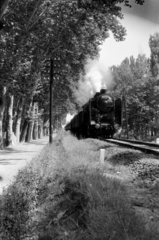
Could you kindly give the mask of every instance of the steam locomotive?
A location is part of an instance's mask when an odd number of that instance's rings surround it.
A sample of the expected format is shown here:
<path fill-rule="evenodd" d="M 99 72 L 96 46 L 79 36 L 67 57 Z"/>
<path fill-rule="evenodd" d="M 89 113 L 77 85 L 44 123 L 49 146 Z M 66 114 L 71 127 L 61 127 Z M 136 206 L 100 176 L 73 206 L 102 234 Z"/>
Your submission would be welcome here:
<path fill-rule="evenodd" d="M 118 130 L 121 126 L 121 119 L 122 105 L 121 100 L 120 98 L 115 100 L 114 99 L 110 94 L 108 94 L 106 89 L 101 89 L 101 91 L 96 93 L 94 97 L 92 98 L 83 106 L 81 111 L 75 115 L 71 121 L 65 126 L 65 130 L 68 131 L 68 130 L 79 138 L 95 138 L 104 137 L 108 138 L 113 136 Z"/>

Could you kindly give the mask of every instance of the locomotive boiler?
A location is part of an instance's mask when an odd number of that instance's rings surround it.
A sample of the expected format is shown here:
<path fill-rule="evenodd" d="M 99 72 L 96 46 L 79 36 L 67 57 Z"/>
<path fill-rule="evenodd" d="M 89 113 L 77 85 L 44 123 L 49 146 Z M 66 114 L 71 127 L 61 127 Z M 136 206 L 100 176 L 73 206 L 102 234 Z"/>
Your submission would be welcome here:
<path fill-rule="evenodd" d="M 110 94 L 108 94 L 106 89 L 101 89 L 101 91 L 96 93 L 94 97 L 92 98 L 83 106 L 81 111 L 75 115 L 71 121 L 65 126 L 65 130 L 67 131 L 68 130 L 79 138 L 81 137 L 86 138 L 91 137 L 93 138 L 104 137 L 108 138 L 113 136 L 121 126 L 121 115 L 122 107 L 121 100 L 120 98 L 115 100 L 114 99 Z"/>

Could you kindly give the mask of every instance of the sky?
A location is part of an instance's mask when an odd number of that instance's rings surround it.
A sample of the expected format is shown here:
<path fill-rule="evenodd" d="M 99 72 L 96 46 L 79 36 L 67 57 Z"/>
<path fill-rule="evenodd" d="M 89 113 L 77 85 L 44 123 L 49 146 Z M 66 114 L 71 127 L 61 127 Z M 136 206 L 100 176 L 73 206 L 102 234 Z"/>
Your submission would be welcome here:
<path fill-rule="evenodd" d="M 127 34 L 124 41 L 119 42 L 115 41 L 112 34 L 110 34 L 110 37 L 106 39 L 102 46 L 101 45 L 100 57 L 93 62 L 89 62 L 86 66 L 86 78 L 89 78 L 93 85 L 97 85 L 96 86 L 97 91 L 99 91 L 101 84 L 101 80 L 104 78 L 108 80 L 108 85 L 113 81 L 110 75 L 109 71 L 107 71 L 108 67 L 115 65 L 119 65 L 127 57 L 134 56 L 135 58 L 140 54 L 146 54 L 147 57 L 150 57 L 149 39 L 155 32 L 159 32 L 159 0 L 145 0 L 145 4 L 141 6 L 135 3 L 135 0 L 130 0 L 131 4 L 132 4 L 132 8 L 124 7 L 122 6 L 123 11 L 124 15 L 124 19 L 120 20 L 121 24 L 126 28 Z"/>
<path fill-rule="evenodd" d="M 132 54 L 136 58 L 139 53 L 143 53 L 148 57 L 150 56 L 149 39 L 150 35 L 152 35 L 159 30 L 159 0 L 145 0 L 144 6 L 136 5 L 132 0 L 132 8 L 123 7 L 124 19 L 120 20 L 121 24 L 125 27 L 127 31 L 127 35 L 125 41 L 119 42 L 115 41 L 112 35 L 110 35 L 110 38 L 106 39 L 103 45 L 100 53 L 100 57 L 99 62 L 105 62 L 107 66 L 116 65 L 120 64 L 126 57 L 130 57 Z"/>
<path fill-rule="evenodd" d="M 99 60 L 102 64 L 104 61 L 107 66 L 115 65 L 119 65 L 126 57 L 129 57 L 133 55 L 136 59 L 139 53 L 144 54 L 148 57 L 150 56 L 149 39 L 150 35 L 152 35 L 156 32 L 159 31 L 159 24 L 154 23 L 140 17 L 130 14 L 126 13 L 124 19 L 120 21 L 124 27 L 125 27 L 127 31 L 127 35 L 125 40 L 120 42 L 116 42 L 112 35 L 112 33 L 108 39 L 106 39 L 102 47 L 101 46 L 100 58 Z"/>

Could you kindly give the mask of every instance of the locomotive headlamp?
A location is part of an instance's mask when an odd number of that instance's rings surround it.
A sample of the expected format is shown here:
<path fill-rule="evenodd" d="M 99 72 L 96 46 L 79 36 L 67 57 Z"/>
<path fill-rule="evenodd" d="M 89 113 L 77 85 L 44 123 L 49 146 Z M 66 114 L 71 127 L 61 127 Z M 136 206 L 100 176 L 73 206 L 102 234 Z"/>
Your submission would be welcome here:
<path fill-rule="evenodd" d="M 100 128 L 100 124 L 95 124 L 95 128 L 98 129 Z"/>

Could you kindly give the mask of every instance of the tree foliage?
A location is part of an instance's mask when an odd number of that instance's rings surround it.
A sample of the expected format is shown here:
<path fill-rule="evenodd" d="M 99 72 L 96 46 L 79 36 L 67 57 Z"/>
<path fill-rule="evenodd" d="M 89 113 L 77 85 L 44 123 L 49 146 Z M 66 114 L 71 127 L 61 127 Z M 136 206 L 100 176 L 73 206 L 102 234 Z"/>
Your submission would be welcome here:
<path fill-rule="evenodd" d="M 154 35 L 150 36 L 149 43 L 150 48 L 151 52 L 151 70 L 152 74 L 154 77 L 158 77 L 159 79 L 159 33 L 155 33 Z"/>
<path fill-rule="evenodd" d="M 151 58 L 149 59 L 144 55 L 139 54 L 136 59 L 133 57 L 127 58 L 118 66 L 113 66 L 112 71 L 114 78 L 114 84 L 113 89 L 114 95 L 120 97 L 124 95 L 126 97 L 127 105 L 128 120 L 129 126 L 129 131 L 134 134 L 132 136 L 144 139 L 150 136 L 155 136 L 155 137 L 159 135 L 159 122 L 158 124 L 159 116 L 159 102 L 158 69 L 158 52 L 157 43 L 158 33 L 156 33 L 152 36 L 150 36 L 150 41 Z"/>
<path fill-rule="evenodd" d="M 39 110 L 44 108 L 46 113 L 48 109 L 49 96 L 48 92 L 49 88 L 49 82 L 47 79 L 47 74 L 44 74 L 46 59 L 54 58 L 60 58 L 60 65 L 58 75 L 54 80 L 54 106 L 62 104 L 64 111 L 68 111 L 69 105 L 71 108 L 70 100 L 72 96 L 71 90 L 72 82 L 77 82 L 81 74 L 84 74 L 84 67 L 86 59 L 98 56 L 99 48 L 101 44 L 109 35 L 109 31 L 113 32 L 114 37 L 117 41 L 124 40 L 126 31 L 119 21 L 123 16 L 121 9 L 120 4 L 130 5 L 128 0 L 61 0 L 20 0 L 9 0 L 7 9 L 3 13 L 4 28 L 0 31 L 0 86 L 7 89 L 7 94 L 15 95 L 14 99 L 13 108 L 15 114 L 18 114 L 18 102 L 22 100 L 28 106 L 23 106 L 22 114 L 21 129 L 27 128 L 27 124 L 31 119 L 29 114 L 34 105 L 35 101 L 38 101 Z M 7 108 L 10 107 L 6 105 L 4 114 L 7 120 Z M 137 4 L 143 4 L 143 0 L 137 0 Z M 14 126 L 16 122 L 17 117 L 14 117 Z"/>

